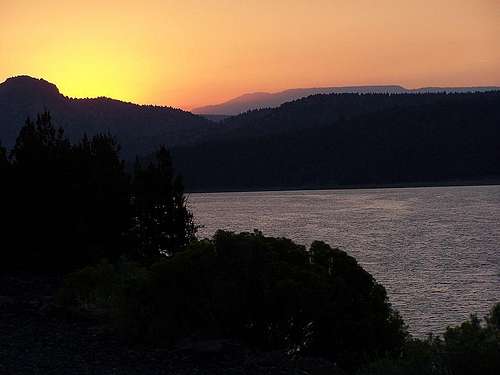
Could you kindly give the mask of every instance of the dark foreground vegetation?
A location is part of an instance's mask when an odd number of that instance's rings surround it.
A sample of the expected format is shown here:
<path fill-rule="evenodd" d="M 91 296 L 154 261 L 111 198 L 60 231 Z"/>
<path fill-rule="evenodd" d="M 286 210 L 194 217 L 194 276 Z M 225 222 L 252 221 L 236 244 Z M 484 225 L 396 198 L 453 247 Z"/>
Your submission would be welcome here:
<path fill-rule="evenodd" d="M 90 138 L 84 137 L 77 143 L 71 143 L 64 135 L 62 129 L 57 129 L 52 125 L 50 113 L 44 113 L 34 121 L 28 120 L 20 132 L 15 145 L 9 156 L 4 148 L 0 150 L 0 169 L 2 185 L 1 204 L 5 219 L 4 237 L 10 246 L 2 252 L 3 265 L 24 270 L 65 272 L 94 263 L 104 258 L 114 261 L 124 254 L 133 259 L 151 259 L 162 254 L 174 254 L 194 238 L 195 229 L 190 212 L 186 208 L 181 179 L 173 171 L 169 153 L 165 148 L 160 148 L 151 162 L 146 165 L 136 164 L 132 174 L 126 173 L 124 163 L 119 156 L 119 146 L 109 134 L 99 134 Z"/>
<path fill-rule="evenodd" d="M 181 180 L 174 172 L 168 151 L 161 147 L 150 164 L 136 163 L 133 173 L 128 173 L 118 155 L 119 147 L 110 135 L 97 135 L 73 144 L 51 124 L 50 114 L 44 113 L 34 122 L 28 120 L 21 130 L 12 152 L 0 151 L 1 195 L 4 217 L 8 218 L 3 235 L 6 245 L 1 248 L 0 307 L 0 372 L 11 374 L 34 373 L 148 373 L 323 374 L 361 373 L 366 374 L 496 374 L 500 365 L 500 306 L 495 307 L 484 323 L 473 317 L 461 326 L 448 329 L 443 337 L 417 341 L 408 335 L 403 321 L 389 303 L 385 289 L 349 255 L 322 242 L 315 242 L 308 249 L 287 239 L 266 237 L 260 232 L 236 234 L 219 230 L 212 239 L 198 240 L 192 216 L 187 208 Z"/>
<path fill-rule="evenodd" d="M 167 344 L 172 344 L 185 337 L 200 339 L 219 337 L 235 339 L 264 350 L 284 350 L 294 354 L 322 356 L 338 364 L 341 368 L 352 370 L 369 360 L 381 356 L 397 354 L 404 343 L 406 332 L 402 320 L 389 306 L 385 290 L 346 253 L 319 242 L 314 242 L 309 250 L 288 240 L 265 237 L 259 232 L 236 234 L 220 231 L 210 240 L 194 242 L 182 252 L 146 267 L 123 263 L 112 265 L 105 263 L 82 270 L 69 276 L 59 298 L 67 302 L 111 311 L 113 320 L 128 336 L 136 339 Z"/>
<path fill-rule="evenodd" d="M 483 320 L 472 314 L 469 319 L 458 326 L 448 327 L 442 337 L 430 335 L 426 340 L 412 339 L 407 340 L 399 357 L 395 358 L 383 358 L 373 362 L 358 372 L 363 375 L 401 375 L 405 374 L 442 375 L 454 374 L 458 375 L 477 374 L 498 374 L 500 370 L 500 303 L 497 303 Z"/>
<path fill-rule="evenodd" d="M 357 373 L 361 375 L 404 374 L 440 375 L 497 374 L 500 370 L 500 304 L 496 305 L 483 322 L 474 315 L 461 325 L 447 328 L 443 336 L 429 336 L 426 340 L 409 337 L 401 319 L 388 303 L 385 290 L 348 255 L 321 242 L 314 242 L 308 250 L 286 239 L 265 237 L 259 232 L 237 234 L 219 231 L 212 240 L 196 241 L 180 254 L 161 260 L 148 268 L 131 263 L 118 263 L 114 265 L 105 262 L 69 275 L 57 297 L 61 305 L 107 313 L 116 331 L 136 341 L 172 346 L 186 339 L 196 342 L 213 343 L 216 338 L 242 343 L 253 351 L 286 353 L 291 358 L 323 358 L 327 360 L 328 374 Z"/>

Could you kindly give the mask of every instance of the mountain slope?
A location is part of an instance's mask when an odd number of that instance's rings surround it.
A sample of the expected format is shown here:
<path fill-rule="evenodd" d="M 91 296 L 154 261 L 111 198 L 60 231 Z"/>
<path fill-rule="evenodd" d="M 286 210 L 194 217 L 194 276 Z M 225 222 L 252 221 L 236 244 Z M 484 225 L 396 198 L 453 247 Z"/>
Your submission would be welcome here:
<path fill-rule="evenodd" d="M 222 138 L 192 147 L 173 149 L 174 163 L 184 176 L 187 187 L 192 190 L 235 190 L 281 188 L 315 188 L 348 185 L 376 185 L 393 183 L 440 182 L 447 180 L 467 180 L 500 177 L 500 92 L 468 94 L 374 95 L 318 95 L 287 104 L 279 108 L 265 111 L 265 127 L 299 124 L 290 131 L 226 139 Z M 360 109 L 364 100 L 386 103 L 376 110 L 343 116 L 336 115 L 336 107 L 330 104 L 340 100 L 353 100 Z M 231 119 L 234 121 L 248 117 L 252 113 Z"/>
<path fill-rule="evenodd" d="M 269 108 L 250 111 L 228 118 L 221 122 L 219 127 L 207 134 L 206 140 L 239 139 L 253 137 L 266 137 L 278 134 L 287 133 L 302 129 L 310 131 L 329 125 L 340 120 L 347 120 L 357 116 L 365 115 L 396 107 L 401 108 L 416 106 L 422 106 L 442 100 L 447 94 L 319 94 L 283 104 L 276 108 Z"/>
<path fill-rule="evenodd" d="M 383 86 L 357 86 L 335 87 L 307 88 L 291 89 L 274 93 L 261 92 L 246 94 L 240 96 L 223 103 L 195 108 L 191 112 L 202 115 L 236 115 L 251 110 L 265 108 L 272 108 L 277 107 L 284 103 L 317 94 L 346 93 L 357 93 L 361 94 L 366 93 L 396 94 L 409 93 L 433 93 L 444 92 L 451 93 L 480 92 L 500 90 L 500 87 L 427 87 L 416 89 L 407 89 L 401 86 L 381 85 Z"/>
<path fill-rule="evenodd" d="M 33 117 L 44 110 L 48 110 L 52 113 L 55 124 L 64 128 L 67 135 L 75 140 L 85 133 L 90 135 L 100 132 L 109 132 L 116 137 L 122 146 L 124 157 L 133 158 L 137 154 L 147 154 L 160 144 L 164 144 L 170 147 L 195 143 L 204 137 L 216 124 L 203 118 L 181 110 L 168 107 L 150 106 L 142 106 L 106 98 L 84 99 L 74 99 L 63 96 L 59 91 L 56 86 L 46 81 L 24 76 L 9 79 L 0 85 L 0 139 L 3 145 L 10 147 L 14 144 L 18 132 L 28 116 Z"/>

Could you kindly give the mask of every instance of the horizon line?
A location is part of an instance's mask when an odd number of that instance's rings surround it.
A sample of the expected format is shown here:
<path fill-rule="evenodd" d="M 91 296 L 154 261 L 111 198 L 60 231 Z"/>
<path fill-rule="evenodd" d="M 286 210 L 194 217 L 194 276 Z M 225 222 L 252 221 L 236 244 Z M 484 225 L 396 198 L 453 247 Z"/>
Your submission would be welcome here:
<path fill-rule="evenodd" d="M 401 88 L 405 90 L 440 89 L 454 89 L 475 88 L 495 89 L 500 89 L 500 83 L 496 84 L 480 85 L 461 85 L 457 86 L 443 85 L 428 85 L 411 87 L 400 84 L 360 84 L 338 85 L 312 86 L 291 87 L 273 91 L 262 91 L 258 90 L 245 92 L 239 95 L 233 96 L 225 100 L 211 104 L 200 105 L 198 106 L 178 107 L 167 104 L 156 104 L 119 99 L 104 95 L 90 96 L 85 97 L 81 96 L 71 96 L 67 95 L 60 90 L 57 84 L 42 77 L 33 76 L 28 74 L 19 74 L 17 75 L 9 76 L 0 83 L 0 86 L 12 79 L 21 78 L 27 78 L 35 80 L 42 81 L 55 86 L 61 95 L 69 99 L 80 99 L 84 100 L 103 99 L 107 99 L 140 106 L 164 107 L 167 108 L 178 109 L 195 114 L 191 111 L 202 108 L 222 105 L 234 100 L 247 96 L 259 94 L 266 94 L 273 95 L 296 90 L 346 89 L 351 88 L 386 87 L 390 87 Z M 397 93 L 392 94 L 397 96 Z"/>

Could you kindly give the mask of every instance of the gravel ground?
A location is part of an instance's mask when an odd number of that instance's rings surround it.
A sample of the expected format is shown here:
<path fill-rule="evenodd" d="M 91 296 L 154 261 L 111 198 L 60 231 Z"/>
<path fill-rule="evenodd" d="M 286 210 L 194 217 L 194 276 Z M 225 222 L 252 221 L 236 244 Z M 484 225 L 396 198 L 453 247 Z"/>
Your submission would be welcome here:
<path fill-rule="evenodd" d="M 329 361 L 318 359 L 302 359 L 294 362 L 282 352 L 258 353 L 250 351 L 235 343 L 228 340 L 215 340 L 193 343 L 187 342 L 172 350 L 133 347 L 117 337 L 104 323 L 87 317 L 70 315 L 56 308 L 53 302 L 53 295 L 61 280 L 57 278 L 37 277 L 30 275 L 0 275 L 0 375 L 47 374 L 178 374 L 248 374 L 252 375 L 281 374 L 341 374 Z"/>

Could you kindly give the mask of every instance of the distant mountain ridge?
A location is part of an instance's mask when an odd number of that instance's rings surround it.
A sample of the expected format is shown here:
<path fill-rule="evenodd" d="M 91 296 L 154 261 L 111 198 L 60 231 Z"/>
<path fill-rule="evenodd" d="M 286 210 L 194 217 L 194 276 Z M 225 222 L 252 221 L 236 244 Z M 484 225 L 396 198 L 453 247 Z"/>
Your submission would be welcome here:
<path fill-rule="evenodd" d="M 347 93 L 354 93 L 363 94 L 368 93 L 393 94 L 416 93 L 436 93 L 440 92 L 455 93 L 493 91 L 500 90 L 500 87 L 494 86 L 460 87 L 426 87 L 415 89 L 408 89 L 398 85 L 374 85 L 370 86 L 348 86 L 334 87 L 302 88 L 290 89 L 273 93 L 263 92 L 259 92 L 244 94 L 228 101 L 218 104 L 199 107 L 192 110 L 192 113 L 210 116 L 219 115 L 233 116 L 253 109 L 274 108 L 279 106 L 287 102 L 318 94 Z"/>
<path fill-rule="evenodd" d="M 170 147 L 190 144 L 202 138 L 216 124 L 192 113 L 170 107 L 150 106 L 138 105 L 107 98 L 79 99 L 70 98 L 61 94 L 56 85 L 41 79 L 37 79 L 27 76 L 12 77 L 0 84 L 0 141 L 8 148 L 12 147 L 19 131 L 28 116 L 33 118 L 39 113 L 48 109 L 52 114 L 55 125 L 63 128 L 70 139 L 79 139 L 84 133 L 91 135 L 101 132 L 108 132 L 115 136 L 122 147 L 123 156 L 127 158 L 134 158 L 136 154 L 146 154 L 152 152 L 160 143 Z"/>
<path fill-rule="evenodd" d="M 170 148 L 178 162 L 179 169 L 185 176 L 189 187 L 193 189 L 234 189 L 305 186 L 331 186 L 337 184 L 358 183 L 354 175 L 344 175 L 343 166 L 338 160 L 347 158 L 346 144 L 354 151 L 364 144 L 377 158 L 383 153 L 367 140 L 387 132 L 388 137 L 393 137 L 394 145 L 405 144 L 409 151 L 420 146 L 401 135 L 395 135 L 391 123 L 397 121 L 402 128 L 413 124 L 415 116 L 425 116 L 420 121 L 422 127 L 429 121 L 434 123 L 432 131 L 442 129 L 437 122 L 441 121 L 451 136 L 457 129 L 463 137 L 453 146 L 449 146 L 442 137 L 440 146 L 427 151 L 438 154 L 450 147 L 463 150 L 463 144 L 474 149 L 469 155 L 471 160 L 480 158 L 492 167 L 498 164 L 488 144 L 497 141 L 498 126 L 491 125 L 496 113 L 486 119 L 489 125 L 480 137 L 485 140 L 471 143 L 470 137 L 478 138 L 484 116 L 478 112 L 482 100 L 487 101 L 482 108 L 489 112 L 498 102 L 500 91 L 486 94 L 431 94 L 448 90 L 432 87 L 419 89 L 419 95 L 413 95 L 401 86 L 357 86 L 358 93 L 310 94 L 309 89 L 288 90 L 278 100 L 283 100 L 291 95 L 306 97 L 281 104 L 276 108 L 257 109 L 227 118 L 220 115 L 209 116 L 210 120 L 179 109 L 168 107 L 137 105 L 107 98 L 75 99 L 64 96 L 54 84 L 41 79 L 22 76 L 11 78 L 0 84 L 0 142 L 9 149 L 13 146 L 20 129 L 28 116 L 33 118 L 39 113 L 49 109 L 56 125 L 63 128 L 70 139 L 77 140 L 84 134 L 90 135 L 107 132 L 113 135 L 122 146 L 122 157 L 131 162 L 137 155 L 147 158 L 161 143 Z M 394 160 L 404 159 L 391 143 L 384 146 L 391 153 L 382 163 L 394 164 Z M 369 173 L 358 164 L 362 162 L 359 158 L 346 164 L 345 168 L 358 171 L 361 177 Z M 361 178 L 363 183 L 393 182 L 397 176 L 380 176 L 380 180 Z M 491 91 L 492 87 L 454 88 L 454 92 Z M 424 179 L 435 180 L 433 176 L 415 172 L 414 176 L 405 176 L 406 180 Z M 244 96 L 241 102 L 245 103 L 252 97 L 268 97 L 273 94 L 260 93 Z M 459 173 L 448 173 L 448 177 L 462 178 L 471 175 L 465 169 Z M 499 175 L 494 167 L 481 172 L 476 176 Z M 480 172 L 481 165 L 466 160 L 461 163 Z M 477 112 L 463 112 L 463 122 L 457 114 L 472 104 Z M 472 127 L 466 136 L 461 129 L 464 120 Z M 422 146 L 431 141 L 426 133 Z M 369 89 L 378 93 L 359 95 Z M 333 147 L 339 149 L 337 153 L 326 152 Z M 345 92 L 352 92 L 354 87 L 344 87 Z M 477 132 L 471 125 L 477 121 Z M 459 160 L 461 153 L 452 155 Z M 335 167 L 336 173 L 326 172 Z M 386 144 L 382 138 L 379 145 Z M 381 167 L 372 165 L 373 170 Z M 336 130 L 342 123 L 342 129 Z M 373 123 L 377 126 L 368 128 Z"/>

